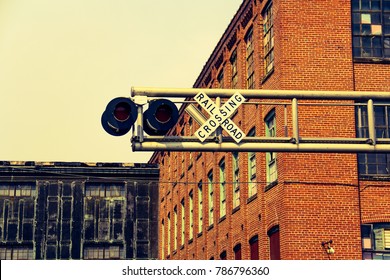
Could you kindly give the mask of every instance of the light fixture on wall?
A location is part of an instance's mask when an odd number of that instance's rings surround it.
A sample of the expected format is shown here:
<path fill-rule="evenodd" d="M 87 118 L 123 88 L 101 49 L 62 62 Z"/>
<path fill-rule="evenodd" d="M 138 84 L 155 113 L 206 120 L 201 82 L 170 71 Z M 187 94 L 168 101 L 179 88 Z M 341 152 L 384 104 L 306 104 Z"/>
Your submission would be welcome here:
<path fill-rule="evenodd" d="M 328 241 L 324 241 L 321 243 L 322 247 L 326 250 L 327 254 L 334 254 L 335 252 L 334 248 L 331 246 L 333 242 L 334 241 L 330 240 Z"/>

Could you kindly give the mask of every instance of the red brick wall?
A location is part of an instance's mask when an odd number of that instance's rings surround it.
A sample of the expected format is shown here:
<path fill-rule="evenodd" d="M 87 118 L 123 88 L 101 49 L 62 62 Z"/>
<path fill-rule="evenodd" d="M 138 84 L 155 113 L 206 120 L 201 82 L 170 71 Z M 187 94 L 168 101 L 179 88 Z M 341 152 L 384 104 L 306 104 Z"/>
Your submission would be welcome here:
<path fill-rule="evenodd" d="M 389 76 L 390 76 L 390 64 L 380 64 L 358 63 L 354 63 L 355 85 L 355 90 L 362 91 L 384 91 L 389 92 L 390 90 Z"/>
<path fill-rule="evenodd" d="M 179 213 L 178 247 L 176 253 L 171 249 L 170 259 L 218 259 L 221 252 L 226 250 L 228 259 L 234 259 L 233 247 L 241 243 L 243 260 L 250 258 L 249 239 L 257 234 L 259 238 L 259 255 L 261 259 L 269 259 L 269 242 L 267 231 L 277 224 L 280 228 L 281 259 L 361 259 L 360 223 L 381 222 L 390 222 L 390 183 L 383 181 L 360 181 L 358 175 L 356 154 L 277 153 L 278 185 L 266 190 L 266 164 L 265 153 L 257 153 L 256 157 L 258 189 L 257 197 L 248 200 L 248 186 L 247 153 L 240 153 L 240 194 L 241 202 L 239 210 L 233 212 L 232 198 L 233 194 L 232 185 L 227 184 L 227 212 L 225 220 L 219 221 L 219 195 L 218 184 L 214 184 L 214 226 L 208 229 L 208 201 L 207 174 L 212 168 L 215 182 L 219 181 L 218 163 L 225 156 L 226 182 L 232 182 L 232 153 L 202 153 L 192 152 L 192 167 L 190 168 L 189 153 L 185 153 L 184 169 L 182 169 L 182 154 L 171 152 L 168 160 L 167 153 L 154 155 L 153 161 L 161 163 L 160 222 L 167 217 L 168 212 L 172 213 L 176 204 L 180 210 L 180 202 L 184 197 L 186 208 L 186 238 L 182 249 L 180 239 L 181 222 Z M 244 89 L 246 85 L 245 46 L 244 36 L 253 25 L 255 57 L 255 88 L 273 89 L 390 91 L 390 65 L 378 64 L 354 63 L 352 58 L 351 15 L 349 1 L 336 0 L 328 1 L 312 1 L 274 0 L 275 60 L 274 72 L 265 80 L 263 66 L 263 32 L 261 12 L 267 1 L 249 0 L 243 3 L 197 80 L 195 87 L 219 87 L 216 76 L 224 66 L 224 84 L 226 88 L 231 88 L 231 70 L 229 59 L 233 50 L 237 48 L 239 74 L 238 85 Z M 354 108 L 350 106 L 305 106 L 299 105 L 299 129 L 301 137 L 355 137 L 355 119 Z M 292 136 L 291 107 L 287 106 L 287 135 L 285 135 L 284 105 L 245 105 L 232 120 L 246 133 L 256 125 L 256 136 L 265 136 L 264 117 L 275 107 L 277 136 Z M 197 184 L 201 179 L 203 183 L 203 233 L 198 236 L 197 209 L 198 189 Z M 188 195 L 192 188 L 194 195 L 194 237 L 192 243 L 188 241 L 189 218 Z M 335 255 L 328 256 L 320 242 L 332 239 Z M 177 133 L 184 127 L 189 136 L 188 118 L 186 114 L 181 124 L 177 125 Z M 217 70 L 214 63 L 222 54 L 224 61 Z M 174 225 L 171 217 L 171 243 L 173 247 Z M 252 7 L 253 15 L 248 23 L 246 19 Z M 231 46 L 233 34 L 237 34 L 237 41 Z M 160 252 L 167 245 L 160 242 Z M 210 73 L 211 79 L 209 83 L 204 82 Z M 199 125 L 194 125 L 194 132 Z M 178 182 L 175 188 L 173 182 Z"/>

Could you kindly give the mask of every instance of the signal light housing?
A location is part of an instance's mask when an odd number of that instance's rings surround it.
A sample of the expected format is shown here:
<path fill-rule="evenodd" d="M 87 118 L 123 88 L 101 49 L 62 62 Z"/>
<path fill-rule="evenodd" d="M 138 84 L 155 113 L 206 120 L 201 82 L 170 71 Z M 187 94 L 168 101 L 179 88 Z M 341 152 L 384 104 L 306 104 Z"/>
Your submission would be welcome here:
<path fill-rule="evenodd" d="M 131 128 L 135 122 L 137 118 L 137 107 L 134 102 L 127 98 L 122 97 L 118 97 L 110 101 L 102 115 L 101 120 L 102 125 L 105 131 L 111 135 L 116 136 L 121 136 L 127 133 Z"/>
<path fill-rule="evenodd" d="M 146 133 L 150 135 L 165 135 L 176 123 L 178 119 L 179 115 L 178 110 L 175 104 L 171 101 L 167 99 L 157 99 L 150 102 L 149 107 L 144 113 L 143 117 L 144 121 L 143 124 L 143 128 Z"/>

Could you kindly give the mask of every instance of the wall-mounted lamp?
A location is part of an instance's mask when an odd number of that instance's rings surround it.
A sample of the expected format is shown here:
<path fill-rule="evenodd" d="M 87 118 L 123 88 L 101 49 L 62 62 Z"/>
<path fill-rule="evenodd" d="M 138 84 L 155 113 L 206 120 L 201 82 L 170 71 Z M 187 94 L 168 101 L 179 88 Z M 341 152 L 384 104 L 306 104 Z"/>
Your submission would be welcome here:
<path fill-rule="evenodd" d="M 321 242 L 322 247 L 325 249 L 326 249 L 327 254 L 334 254 L 335 252 L 334 248 L 331 247 L 331 246 L 333 242 L 332 240 L 328 240 L 330 241 L 325 241 Z"/>

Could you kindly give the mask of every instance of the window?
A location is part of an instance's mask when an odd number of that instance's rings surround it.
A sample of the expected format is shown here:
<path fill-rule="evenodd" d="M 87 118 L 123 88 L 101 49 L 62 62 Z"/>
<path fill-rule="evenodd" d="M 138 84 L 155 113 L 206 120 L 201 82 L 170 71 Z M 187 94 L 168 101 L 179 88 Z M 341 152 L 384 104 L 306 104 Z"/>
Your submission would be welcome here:
<path fill-rule="evenodd" d="M 240 260 L 242 259 L 241 248 L 241 244 L 238 244 L 233 248 L 235 260 Z"/>
<path fill-rule="evenodd" d="M 186 153 L 181 153 L 181 173 L 180 178 L 183 178 L 185 174 L 185 168 L 186 164 L 185 161 Z M 180 133 L 180 137 L 181 136 L 183 137 L 185 134 L 184 130 L 186 129 L 183 128 Z"/>
<path fill-rule="evenodd" d="M 190 221 L 189 226 L 189 239 L 192 240 L 193 238 L 194 223 L 193 214 L 194 209 L 193 208 L 193 191 L 191 190 L 189 194 L 189 206 L 190 210 L 189 217 Z"/>
<path fill-rule="evenodd" d="M 364 176 L 390 176 L 390 154 L 371 153 L 358 154 L 359 170 L 359 175 Z M 376 105 L 374 107 L 376 138 L 390 138 L 390 105 Z M 367 106 L 357 106 L 357 137 L 362 138 L 368 138 L 368 125 Z"/>
<path fill-rule="evenodd" d="M 181 245 L 184 246 L 185 238 L 185 206 L 184 199 L 182 199 L 181 204 Z"/>
<path fill-rule="evenodd" d="M 220 218 L 224 217 L 226 214 L 226 188 L 225 169 L 225 160 L 224 158 L 220 161 L 219 166 L 219 171 L 220 183 L 219 181 L 220 189 Z"/>
<path fill-rule="evenodd" d="M 248 155 L 248 183 L 249 181 L 248 188 L 248 196 L 249 198 L 253 196 L 257 193 L 256 174 L 256 153 L 254 152 L 249 152 Z M 255 135 L 255 127 L 253 127 L 249 132 L 246 137 L 254 137 Z"/>
<path fill-rule="evenodd" d="M 119 246 L 109 246 L 95 247 L 84 246 L 84 259 L 96 260 L 101 259 L 124 259 L 124 252 L 123 247 Z"/>
<path fill-rule="evenodd" d="M 198 233 L 201 233 L 203 228 L 203 197 L 202 186 L 202 182 L 201 180 L 198 184 Z"/>
<path fill-rule="evenodd" d="M 14 197 L 21 197 L 34 196 L 35 194 L 35 184 L 33 183 L 1 183 L 0 186 L 0 198 L 1 196 Z"/>
<path fill-rule="evenodd" d="M 258 237 L 257 235 L 253 237 L 249 240 L 250 250 L 250 259 L 253 260 L 258 260 L 259 258 L 259 248 Z"/>
<path fill-rule="evenodd" d="M 208 225 L 211 226 L 213 225 L 214 221 L 214 206 L 213 202 L 214 198 L 213 177 L 213 172 L 211 169 L 210 172 L 208 174 L 208 210 L 209 215 L 208 220 Z"/>
<path fill-rule="evenodd" d="M 233 209 L 239 206 L 240 204 L 240 195 L 239 176 L 239 154 L 238 152 L 234 152 L 232 153 L 233 161 Z"/>
<path fill-rule="evenodd" d="M 174 209 L 174 249 L 176 252 L 177 248 L 178 231 L 178 221 L 177 206 L 175 206 Z"/>
<path fill-rule="evenodd" d="M 224 69 L 222 69 L 218 75 L 217 77 L 219 88 L 224 88 Z"/>
<path fill-rule="evenodd" d="M 274 66 L 274 39 L 273 20 L 272 1 L 270 1 L 270 2 L 265 9 L 262 16 L 263 16 L 263 25 L 264 31 L 263 35 L 264 35 L 263 41 L 264 47 L 264 61 L 265 75 L 268 75 L 273 70 Z"/>
<path fill-rule="evenodd" d="M 386 59 L 390 59 L 390 0 L 352 0 L 353 46 L 353 54 L 355 58 L 365 58 Z"/>
<path fill-rule="evenodd" d="M 276 152 L 269 152 L 267 153 L 266 154 L 266 168 L 267 184 L 272 184 L 270 183 L 276 182 L 277 178 Z M 269 137 L 276 137 L 276 121 L 275 112 L 276 111 L 272 110 L 265 119 L 266 127 L 266 136 Z"/>
<path fill-rule="evenodd" d="M 269 241 L 270 259 L 273 260 L 280 260 L 280 241 L 279 226 L 275 226 L 269 230 L 268 233 Z"/>
<path fill-rule="evenodd" d="M 254 67 L 255 69 L 254 62 L 254 56 L 253 37 L 253 29 L 251 28 L 248 32 L 245 38 L 246 46 L 246 57 L 247 83 L 247 88 L 249 89 L 253 89 L 254 87 Z"/>
<path fill-rule="evenodd" d="M 223 260 L 227 260 L 227 255 L 226 251 L 223 251 L 220 255 L 220 259 Z"/>
<path fill-rule="evenodd" d="M 189 128 L 189 135 L 193 135 L 194 134 L 194 130 L 193 121 L 191 117 L 188 122 Z M 189 162 L 188 171 L 193 165 L 193 152 L 189 152 Z"/>
<path fill-rule="evenodd" d="M 170 213 L 168 213 L 167 222 L 167 255 L 170 255 L 171 251 L 170 253 L 171 247 L 171 220 Z"/>
<path fill-rule="evenodd" d="M 0 260 L 30 260 L 34 259 L 33 250 L 32 248 L 18 247 L 0 247 Z"/>
<path fill-rule="evenodd" d="M 362 253 L 363 259 L 369 259 L 390 260 L 390 223 L 378 223 L 374 224 L 362 224 L 361 229 L 362 247 L 363 251 Z"/>
<path fill-rule="evenodd" d="M 124 197 L 125 195 L 125 186 L 122 184 L 100 183 L 102 184 L 96 183 L 92 183 L 90 184 L 86 184 L 85 189 L 85 196 L 90 197 Z"/>
<path fill-rule="evenodd" d="M 163 219 L 161 223 L 162 227 L 161 225 L 161 259 L 164 259 L 165 257 L 165 253 L 164 255 L 165 249 L 165 234 L 164 219 Z"/>
<path fill-rule="evenodd" d="M 237 53 L 235 49 L 232 54 L 230 59 L 231 67 L 231 86 L 233 89 L 237 88 L 238 80 L 238 76 L 237 59 Z"/>
<path fill-rule="evenodd" d="M 106 188 L 107 186 L 86 185 L 86 194 L 91 195 L 84 198 L 84 216 L 83 214 L 84 221 L 83 225 L 84 237 L 85 240 L 95 241 L 98 240 L 102 241 L 123 240 L 125 236 L 124 232 L 126 205 L 126 199 L 124 196 L 120 196 L 121 191 Z M 55 216 L 58 211 L 58 207 L 52 207 L 53 217 L 55 221 Z M 53 202 L 57 199 L 53 197 L 53 201 L 52 206 L 57 205 Z M 143 204 L 139 203 L 137 209 Z M 138 223 L 142 223 L 139 219 Z"/>

